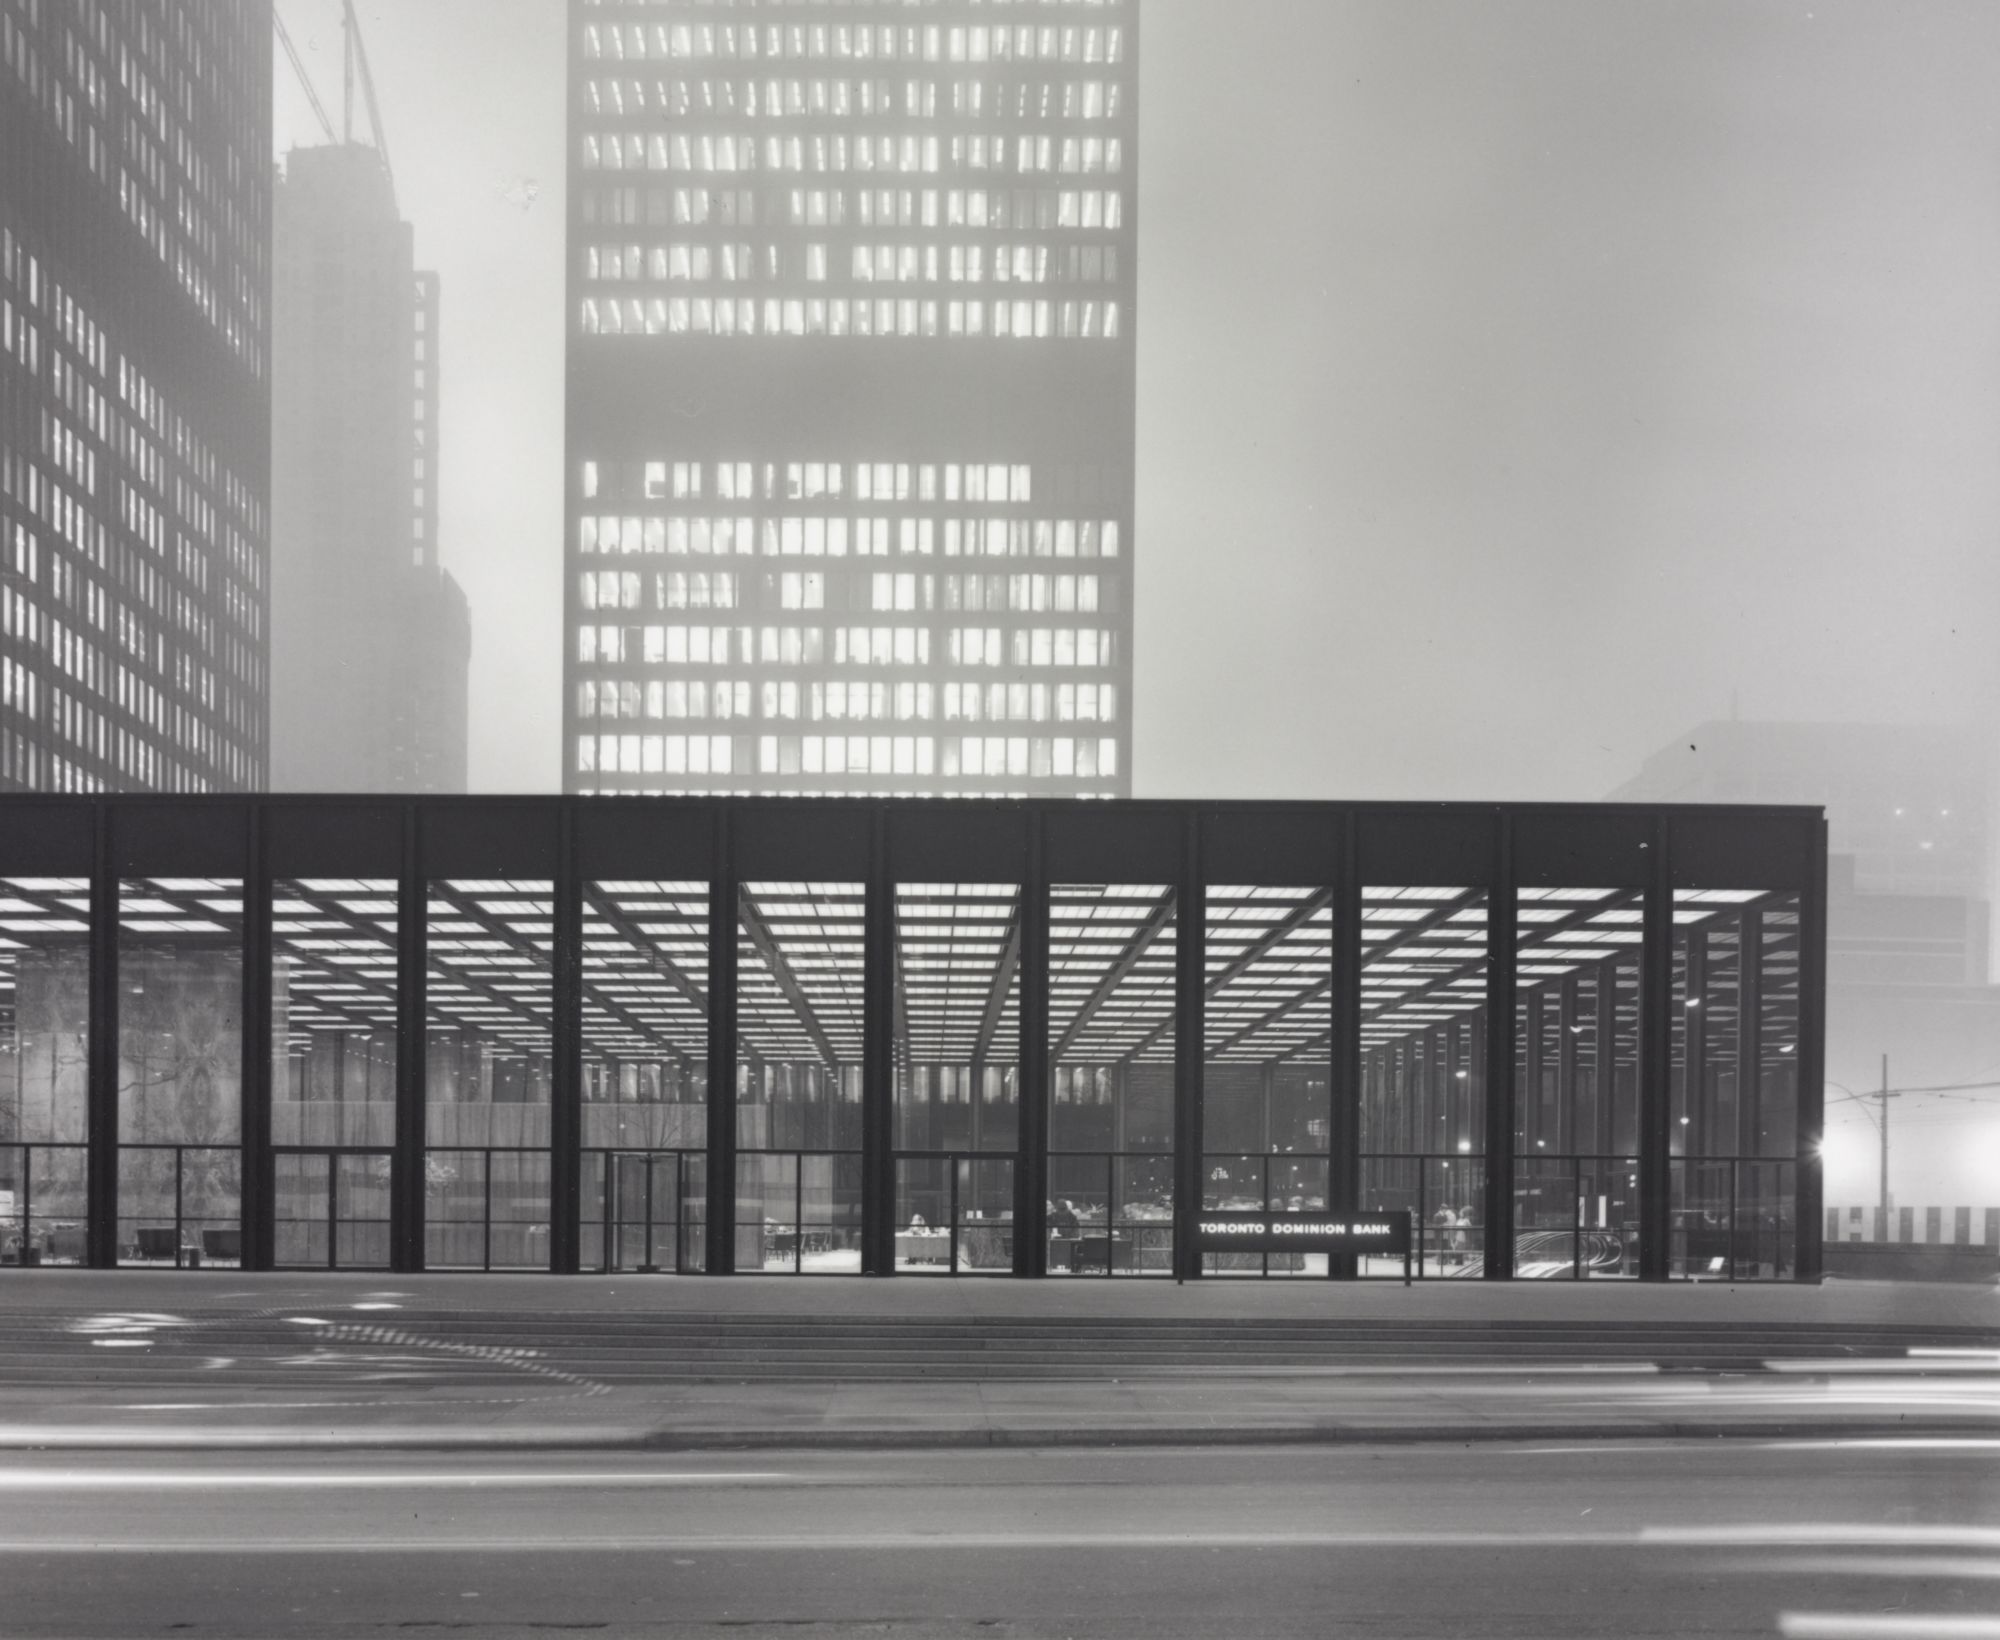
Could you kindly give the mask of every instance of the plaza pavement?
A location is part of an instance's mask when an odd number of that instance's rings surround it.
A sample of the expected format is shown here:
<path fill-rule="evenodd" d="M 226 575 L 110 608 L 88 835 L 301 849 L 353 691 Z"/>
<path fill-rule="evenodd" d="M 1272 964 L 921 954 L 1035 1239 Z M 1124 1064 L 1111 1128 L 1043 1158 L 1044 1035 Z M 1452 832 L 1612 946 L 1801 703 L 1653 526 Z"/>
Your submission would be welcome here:
<path fill-rule="evenodd" d="M 1415 1284 L 1252 1281 L 588 1277 L 37 1270 L 0 1272 L 0 1448 L 258 1447 L 643 1448 L 1017 1446 L 1732 1436 L 2000 1440 L 2000 1287 L 1831 1281 L 1815 1286 L 1444 1281 Z"/>

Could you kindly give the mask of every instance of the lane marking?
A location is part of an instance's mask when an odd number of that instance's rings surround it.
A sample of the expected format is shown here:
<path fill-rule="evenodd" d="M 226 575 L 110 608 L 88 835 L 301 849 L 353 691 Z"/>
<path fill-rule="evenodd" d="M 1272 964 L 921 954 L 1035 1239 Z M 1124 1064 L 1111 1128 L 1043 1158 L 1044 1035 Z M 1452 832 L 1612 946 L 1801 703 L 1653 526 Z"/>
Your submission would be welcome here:
<path fill-rule="evenodd" d="M 1901 1524 L 1792 1522 L 1767 1524 L 1679 1526 L 1648 1526 L 1640 1529 L 1640 1542 L 1669 1546 L 1742 1547 L 1842 1545 L 1916 1546 L 2000 1550 L 2000 1528 L 1935 1524 Z"/>
<path fill-rule="evenodd" d="M 659 1471 L 537 1474 L 530 1472 L 383 1472 L 331 1473 L 308 1471 L 270 1473 L 254 1472 L 207 1474 L 195 1471 L 73 1471 L 0 1470 L 0 1492 L 311 1489 L 491 1488 L 707 1485 L 790 1481 L 799 1478 L 790 1472 Z"/>
<path fill-rule="evenodd" d="M 1757 1530 L 1643 1528 L 1639 1531 L 1512 1533 L 1441 1530 L 1393 1532 L 1045 1531 L 1003 1532 L 889 1531 L 856 1535 L 690 1535 L 685 1533 L 574 1539 L 414 1539 L 329 1541 L 325 1536 L 295 1539 L 262 1537 L 240 1541 L 170 1538 L 113 1542 L 95 1539 L 0 1539 L 0 1553 L 163 1554 L 293 1554 L 602 1552 L 876 1552 L 911 1549 L 1015 1550 L 1212 1548 L 1217 1549 L 1488 1549 L 1665 1548 L 1739 1546 L 1763 1536 L 1798 1545 L 1922 1540 L 1957 1547 L 1987 1547 L 2000 1533 L 1968 1528 L 1799 1527 L 1793 1537 Z"/>
<path fill-rule="evenodd" d="M 1903 1437 L 1860 1437 L 1809 1439 L 1804 1438 L 1758 1443 L 1768 1449 L 1791 1449 L 1805 1451 L 1832 1450 L 1850 1450 L 1896 1452 L 1918 1450 L 1946 1450 L 1989 1451 L 2000 1447 L 2000 1437 L 1966 1436 L 1907 1436 Z"/>
<path fill-rule="evenodd" d="M 1423 1548 L 1429 1546 L 1502 1549 L 1633 1547 L 1630 1534 L 1562 1534 L 1414 1533 L 1390 1534 L 1294 1533 L 976 1533 L 939 1531 L 816 1537 L 666 1534 L 557 1541 L 547 1538 L 393 1541 L 259 1538 L 230 1542 L 207 1539 L 161 1539 L 138 1542 L 110 1542 L 86 1539 L 0 1540 L 0 1553 L 149 1554 L 507 1553 L 588 1552 L 868 1552 L 951 1549 L 973 1550 L 1144 1549 Z"/>
<path fill-rule="evenodd" d="M 1903 1556 L 1845 1554 L 1837 1556 L 1786 1556 L 1762 1557 L 1728 1567 L 1732 1570 L 1766 1574 L 1771 1573 L 1900 1578 L 1951 1579 L 1981 1581 L 2000 1579 L 2000 1559 L 1929 1555 Z"/>
<path fill-rule="evenodd" d="M 1778 1616 L 1779 1633 L 1791 1640 L 2000 1640 L 2000 1617 L 1941 1614 L 1864 1614 L 1783 1612 Z"/>

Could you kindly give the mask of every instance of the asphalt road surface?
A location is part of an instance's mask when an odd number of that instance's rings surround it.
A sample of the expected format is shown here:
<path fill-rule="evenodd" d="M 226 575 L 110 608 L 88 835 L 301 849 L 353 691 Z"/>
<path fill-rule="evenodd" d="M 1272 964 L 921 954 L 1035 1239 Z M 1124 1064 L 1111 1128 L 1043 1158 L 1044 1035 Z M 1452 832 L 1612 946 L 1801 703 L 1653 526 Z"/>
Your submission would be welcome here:
<path fill-rule="evenodd" d="M 1510 1444 L 912 1453 L 604 1454 L 17 1454 L 0 1459 L 0 1634 L 28 1636 L 616 1635 L 672 1637 L 1080 1637 L 1786 1635 L 1802 1640 L 1961 1640 L 2000 1636 L 2000 1440 L 1938 1438 L 1913 1441 Z"/>

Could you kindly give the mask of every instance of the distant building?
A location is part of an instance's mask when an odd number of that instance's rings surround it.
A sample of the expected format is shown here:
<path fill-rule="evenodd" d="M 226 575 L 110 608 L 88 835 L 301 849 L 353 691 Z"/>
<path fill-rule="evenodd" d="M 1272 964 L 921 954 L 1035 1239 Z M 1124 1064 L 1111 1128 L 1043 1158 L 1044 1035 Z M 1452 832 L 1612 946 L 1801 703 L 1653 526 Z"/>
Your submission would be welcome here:
<path fill-rule="evenodd" d="M 1031 6 L 781 1 L 734 9 L 690 0 L 571 0 L 564 784 L 569 791 L 1120 795 L 1130 790 L 1138 7 L 1130 0 L 1064 0 Z"/>
<path fill-rule="evenodd" d="M 1974 729 L 1952 726 L 1713 721 L 1700 725 L 1647 759 L 1638 775 L 1609 794 L 1611 801 L 1822 804 L 1827 808 L 1830 854 L 1851 856 L 1854 893 L 1988 898 L 1990 831 L 1987 744 Z"/>
<path fill-rule="evenodd" d="M 115 5 L 10 4 L 0 9 L 0 789 L 205 791 L 261 789 L 267 777 L 267 560 L 270 433 L 269 279 L 272 22 L 268 0 L 127 0 Z"/>
<path fill-rule="evenodd" d="M 1986 739 L 1975 729 L 1947 726 L 1705 722 L 1647 759 L 1639 775 L 1610 794 L 1612 801 L 1824 804 L 1829 832 L 1827 935 L 1829 1117 L 1862 1121 L 1860 1109 L 1842 1096 L 1879 1088 L 1885 1054 L 1895 1087 L 1947 1086 L 1987 1077 L 2000 1062 L 2000 988 L 1993 979 L 1991 760 Z M 1983 1166 L 1964 1145 L 1965 1127 L 1981 1106 L 1919 1097 L 1899 1099 L 1892 1121 L 1892 1191 L 1897 1197 L 1966 1188 L 1960 1175 Z M 1842 1200 L 1873 1199 L 1877 1153 L 1872 1129 L 1857 1130 L 1848 1160 L 1856 1172 L 1835 1181 Z M 1896 1126 L 1921 1110 L 1926 1120 Z"/>
<path fill-rule="evenodd" d="M 397 211 L 389 173 L 376 148 L 350 142 L 292 150 L 277 190 L 274 316 L 272 785 L 279 790 L 449 792 L 465 789 L 469 621 L 463 593 L 437 560 L 438 280 L 413 267 L 412 229 Z"/>

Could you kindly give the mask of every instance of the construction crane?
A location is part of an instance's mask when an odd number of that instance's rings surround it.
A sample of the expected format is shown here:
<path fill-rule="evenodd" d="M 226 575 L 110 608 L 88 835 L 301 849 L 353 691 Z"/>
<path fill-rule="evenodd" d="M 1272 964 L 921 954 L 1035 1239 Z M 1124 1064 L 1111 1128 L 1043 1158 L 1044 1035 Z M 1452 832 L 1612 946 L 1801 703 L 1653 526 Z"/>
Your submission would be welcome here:
<path fill-rule="evenodd" d="M 344 74 L 344 133 L 346 140 L 352 141 L 353 90 L 357 68 L 364 95 L 374 146 L 378 151 L 389 186 L 392 204 L 395 198 L 393 173 L 375 88 L 353 0 L 343 0 Z"/>
<path fill-rule="evenodd" d="M 272 9 L 276 35 L 328 143 L 345 144 L 354 141 L 354 91 L 358 72 L 372 138 L 389 184 L 392 205 L 395 197 L 393 174 L 377 96 L 353 0 L 342 0 L 343 68 L 343 121 L 337 132 L 309 76 L 303 60 L 281 17 Z"/>
<path fill-rule="evenodd" d="M 273 20 L 277 37 L 328 143 L 337 143 L 340 139 L 308 75 L 302 59 L 282 18 L 274 7 Z"/>

